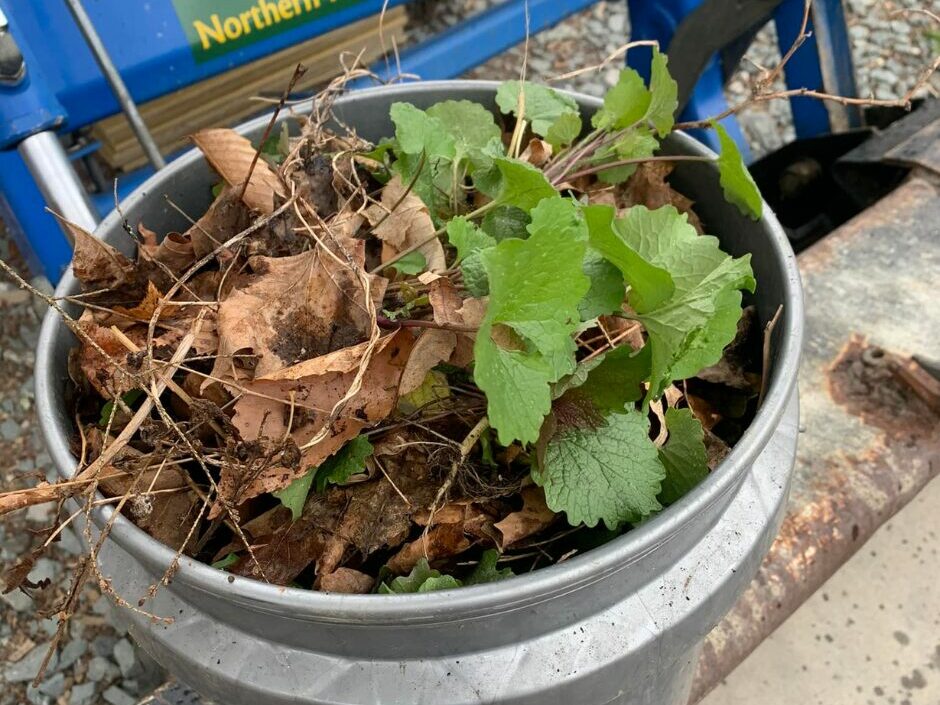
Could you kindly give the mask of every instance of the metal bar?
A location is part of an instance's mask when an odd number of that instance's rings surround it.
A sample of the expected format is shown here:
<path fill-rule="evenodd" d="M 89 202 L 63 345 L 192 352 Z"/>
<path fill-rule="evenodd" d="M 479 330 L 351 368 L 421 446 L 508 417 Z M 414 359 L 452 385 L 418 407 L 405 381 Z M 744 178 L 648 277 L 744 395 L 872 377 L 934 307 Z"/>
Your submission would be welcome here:
<path fill-rule="evenodd" d="M 923 285 L 940 269 L 935 224 L 940 218 L 940 178 L 920 171 L 885 198 L 801 254 L 799 258 L 807 306 L 804 358 L 800 372 L 801 436 L 789 508 L 780 533 L 754 581 L 730 613 L 706 639 L 690 703 L 698 702 L 780 625 L 940 471 L 940 436 L 935 432 L 940 419 L 910 386 L 882 367 L 887 356 L 864 354 L 876 346 L 908 355 L 919 352 L 930 354 L 940 347 L 940 312 L 932 287 Z"/>
<path fill-rule="evenodd" d="M 858 93 L 850 43 L 842 0 L 816 0 L 813 4 L 813 25 L 819 65 L 825 90 L 830 93 L 850 97 L 856 97 Z M 860 106 L 854 105 L 844 105 L 834 102 L 827 102 L 825 106 L 829 114 L 832 131 L 843 131 L 861 126 L 862 122 Z"/>
<path fill-rule="evenodd" d="M 132 97 L 85 10 L 79 0 L 66 0 L 71 11 L 98 64 L 116 96 L 137 138 L 154 168 L 159 170 L 165 166 L 165 162 L 154 140 L 142 118 Z"/>
<path fill-rule="evenodd" d="M 21 142 L 17 149 L 49 207 L 63 217 L 90 231 L 94 229 L 98 222 L 98 215 L 74 169 L 64 148 L 56 135 L 49 131 L 38 133 L 27 138 Z"/>

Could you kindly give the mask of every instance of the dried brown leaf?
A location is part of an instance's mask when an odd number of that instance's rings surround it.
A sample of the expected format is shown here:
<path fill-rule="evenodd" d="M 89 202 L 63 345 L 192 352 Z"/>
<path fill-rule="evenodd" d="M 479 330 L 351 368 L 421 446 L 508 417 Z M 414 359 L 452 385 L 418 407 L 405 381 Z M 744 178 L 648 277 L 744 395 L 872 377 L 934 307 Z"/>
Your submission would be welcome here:
<path fill-rule="evenodd" d="M 258 392 L 266 396 L 245 394 L 236 402 L 233 423 L 243 439 L 251 441 L 263 437 L 279 442 L 287 434 L 293 396 L 294 421 L 289 434 L 301 449 L 321 432 L 336 404 L 345 396 L 355 377 L 368 343 L 364 343 L 322 356 L 279 371 L 245 385 L 249 392 Z M 312 466 L 317 466 L 363 429 L 384 419 L 394 409 L 398 396 L 398 385 L 414 339 L 408 331 L 398 331 L 380 340 L 363 377 L 361 389 L 345 406 L 323 439 L 305 451 L 297 468 L 267 467 L 252 477 L 238 477 L 234 468 L 228 466 L 222 469 L 221 489 L 227 498 L 238 503 L 263 493 L 282 489 Z"/>
<path fill-rule="evenodd" d="M 435 228 L 426 205 L 415 193 L 408 192 L 399 175 L 395 175 L 382 189 L 381 204 L 373 204 L 366 212 L 367 219 L 375 227 L 373 233 L 384 243 L 382 261 L 387 261 L 422 242 L 428 241 L 417 250 L 424 255 L 427 264 L 427 271 L 440 272 L 446 269 L 444 250 L 439 238 L 434 238 Z"/>
<path fill-rule="evenodd" d="M 239 200 L 237 190 L 230 186 L 226 186 L 204 214 L 185 233 L 192 243 L 195 257 L 199 259 L 213 252 L 221 245 L 248 227 L 252 218 L 249 209 Z M 222 253 L 224 258 L 231 257 L 231 253 Z"/>
<path fill-rule="evenodd" d="M 371 590 L 375 581 L 373 577 L 354 569 L 339 567 L 334 572 L 319 577 L 319 587 L 320 591 L 344 594 L 368 594 Z"/>
<path fill-rule="evenodd" d="M 640 164 L 632 177 L 616 190 L 616 205 L 621 209 L 636 205 L 643 205 L 650 209 L 654 209 L 667 205 L 672 205 L 681 213 L 685 213 L 688 217 L 689 222 L 701 235 L 704 231 L 701 221 L 693 209 L 693 201 L 674 189 L 665 181 L 675 166 L 665 162 L 647 162 Z"/>
<path fill-rule="evenodd" d="M 113 289 L 123 286 L 133 279 L 135 268 L 134 263 L 117 250 L 79 226 L 56 215 L 56 217 L 74 239 L 73 273 L 82 285 L 84 292 L 102 289 Z"/>
<path fill-rule="evenodd" d="M 457 334 L 453 332 L 439 329 L 427 329 L 418 336 L 401 378 L 399 394 L 403 396 L 412 392 L 421 386 L 431 369 L 440 363 L 449 360 L 457 345 Z"/>
<path fill-rule="evenodd" d="M 540 168 L 548 162 L 552 155 L 553 150 L 551 144 L 540 139 L 533 137 L 529 142 L 525 149 L 520 156 L 520 159 Z"/>
<path fill-rule="evenodd" d="M 203 153 L 210 164 L 230 186 L 234 187 L 239 193 L 244 186 L 256 154 L 256 149 L 249 140 L 243 137 L 233 130 L 222 128 L 213 128 L 200 131 L 192 136 L 194 143 Z M 242 199 L 248 207 L 265 215 L 272 213 L 275 207 L 275 196 L 285 197 L 284 188 L 276 172 L 262 159 L 258 159 L 251 173 L 251 177 Z"/>
<path fill-rule="evenodd" d="M 523 506 L 521 510 L 511 513 L 494 525 L 502 537 L 502 549 L 513 545 L 548 528 L 555 520 L 557 516 L 545 503 L 544 491 L 538 486 L 532 485 L 522 489 Z"/>
<path fill-rule="evenodd" d="M 278 258 L 258 257 L 249 261 L 255 273 L 248 285 L 233 291 L 220 305 L 218 317 L 219 353 L 213 372 L 214 376 L 248 380 L 253 376 L 261 377 L 299 362 L 356 344 L 368 337 L 370 322 L 365 303 L 365 293 L 356 274 L 317 248 L 295 256 Z M 257 361 L 253 371 L 235 371 L 232 355 L 252 353 Z M 372 299 L 378 303 L 382 300 L 387 280 L 373 275 L 370 279 Z M 364 258 L 363 243 L 356 243 L 353 259 L 360 266 Z"/>

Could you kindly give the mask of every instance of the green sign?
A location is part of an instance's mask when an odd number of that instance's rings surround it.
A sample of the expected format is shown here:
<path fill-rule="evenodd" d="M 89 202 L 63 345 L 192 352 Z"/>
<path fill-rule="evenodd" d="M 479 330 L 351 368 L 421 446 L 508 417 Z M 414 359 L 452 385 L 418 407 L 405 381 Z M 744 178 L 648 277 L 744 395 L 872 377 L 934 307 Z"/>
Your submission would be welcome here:
<path fill-rule="evenodd" d="M 174 7 L 188 39 L 194 56 L 197 62 L 209 60 L 325 16 L 342 9 L 359 4 L 366 0 L 173 0 Z"/>

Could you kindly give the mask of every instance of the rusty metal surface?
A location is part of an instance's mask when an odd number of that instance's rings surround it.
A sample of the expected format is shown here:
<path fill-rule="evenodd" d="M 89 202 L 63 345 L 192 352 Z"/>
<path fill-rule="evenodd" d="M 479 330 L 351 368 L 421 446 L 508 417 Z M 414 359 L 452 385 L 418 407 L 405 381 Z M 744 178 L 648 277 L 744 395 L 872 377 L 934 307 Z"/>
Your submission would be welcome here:
<path fill-rule="evenodd" d="M 802 415 L 800 443 L 789 509 L 780 534 L 753 583 L 726 619 L 709 635 L 700 660 L 691 702 L 701 699 L 865 543 L 875 530 L 908 502 L 940 471 L 940 418 L 904 376 L 893 373 L 874 350 L 880 348 L 906 357 L 919 353 L 935 358 L 940 345 L 940 181 L 932 173 L 916 173 L 894 192 L 799 256 L 806 301 L 806 342 L 799 383 Z"/>

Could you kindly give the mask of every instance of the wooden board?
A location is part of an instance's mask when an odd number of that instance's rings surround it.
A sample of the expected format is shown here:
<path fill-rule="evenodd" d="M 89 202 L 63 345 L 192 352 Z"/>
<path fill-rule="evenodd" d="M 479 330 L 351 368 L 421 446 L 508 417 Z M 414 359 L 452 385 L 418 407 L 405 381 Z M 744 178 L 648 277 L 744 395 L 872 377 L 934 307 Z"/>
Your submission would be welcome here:
<path fill-rule="evenodd" d="M 403 6 L 386 12 L 380 31 L 380 16 L 370 17 L 141 105 L 140 112 L 163 154 L 167 154 L 187 146 L 189 135 L 205 127 L 233 125 L 252 115 L 267 111 L 268 106 L 251 99 L 256 96 L 276 97 L 288 83 L 298 61 L 307 67 L 307 72 L 298 83 L 296 90 L 305 90 L 326 82 L 342 72 L 340 57 L 344 52 L 350 65 L 361 50 L 363 64 L 377 59 L 396 42 L 401 43 L 407 17 Z M 144 165 L 146 158 L 124 115 L 118 114 L 92 125 L 91 136 L 102 144 L 98 155 L 114 170 L 128 170 Z"/>

